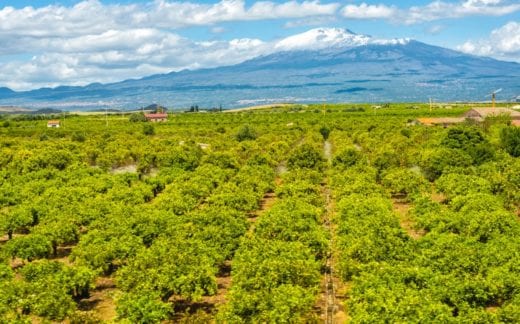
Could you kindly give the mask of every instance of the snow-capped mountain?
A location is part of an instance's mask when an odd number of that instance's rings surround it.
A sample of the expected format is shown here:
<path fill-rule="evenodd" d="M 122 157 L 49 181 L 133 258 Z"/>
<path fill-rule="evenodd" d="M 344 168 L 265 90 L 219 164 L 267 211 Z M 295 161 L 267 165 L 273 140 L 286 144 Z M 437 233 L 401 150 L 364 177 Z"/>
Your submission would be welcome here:
<path fill-rule="evenodd" d="M 389 44 L 399 44 L 404 45 L 411 40 L 400 38 L 390 39 L 375 39 L 370 36 L 354 33 L 348 29 L 336 28 L 316 28 L 303 33 L 302 33 L 285 38 L 277 42 L 274 47 L 275 51 L 311 50 L 315 50 L 327 48 L 344 48 L 360 46 L 372 44 L 388 45 Z"/>
<path fill-rule="evenodd" d="M 496 88 L 503 88 L 502 97 L 509 98 L 520 93 L 520 64 L 473 56 L 407 39 L 375 39 L 369 36 L 356 34 L 344 29 L 328 28 L 319 28 L 280 40 L 274 46 L 275 50 L 235 65 L 200 70 L 175 72 L 109 84 L 93 84 L 83 87 L 61 87 L 53 89 L 46 88 L 24 92 L 0 91 L 0 105 L 21 105 L 37 107 L 66 107 L 91 109 L 95 107 L 114 107 L 135 108 L 156 102 L 169 107 L 180 108 L 196 104 L 202 107 L 232 107 L 262 103 L 287 101 L 292 102 L 370 102 L 425 101 L 431 96 L 441 101 L 466 101 L 485 100 L 485 94 Z"/>

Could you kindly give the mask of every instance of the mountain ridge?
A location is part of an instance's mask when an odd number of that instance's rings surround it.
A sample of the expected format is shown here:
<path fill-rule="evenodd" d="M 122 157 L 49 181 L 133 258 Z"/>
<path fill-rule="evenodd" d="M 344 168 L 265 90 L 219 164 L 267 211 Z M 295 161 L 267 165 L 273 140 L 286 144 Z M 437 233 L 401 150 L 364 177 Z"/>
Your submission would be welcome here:
<path fill-rule="evenodd" d="M 443 101 L 462 101 L 483 99 L 484 95 L 495 88 L 504 88 L 504 97 L 520 94 L 520 64 L 475 56 L 409 39 L 379 40 L 345 30 L 325 30 L 315 29 L 299 35 L 311 43 L 316 39 L 324 38 L 327 46 L 314 49 L 302 48 L 280 51 L 255 57 L 238 64 L 220 67 L 189 70 L 159 74 L 107 84 L 94 83 L 84 86 L 63 86 L 55 88 L 44 88 L 22 92 L 14 92 L 0 89 L 0 104 L 22 104 L 40 107 L 77 107 L 81 109 L 92 106 L 129 108 L 143 106 L 155 101 L 167 106 L 186 107 L 195 104 L 208 107 L 214 106 L 239 107 L 245 102 L 254 104 L 278 101 L 293 102 L 319 102 L 323 101 L 342 102 L 367 102 L 424 101 L 431 96 Z M 363 87 L 351 85 L 363 83 Z"/>

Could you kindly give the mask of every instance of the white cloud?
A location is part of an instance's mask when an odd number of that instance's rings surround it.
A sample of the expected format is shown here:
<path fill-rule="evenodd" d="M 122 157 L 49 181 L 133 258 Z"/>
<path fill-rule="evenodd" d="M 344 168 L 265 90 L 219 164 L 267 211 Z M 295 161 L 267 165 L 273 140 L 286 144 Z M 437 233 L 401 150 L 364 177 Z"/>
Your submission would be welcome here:
<path fill-rule="evenodd" d="M 360 19 L 390 18 L 395 16 L 398 11 L 395 7 L 389 7 L 383 4 L 379 5 L 368 5 L 365 3 L 358 5 L 348 5 L 343 8 L 341 12 L 343 16 L 347 18 Z"/>
<path fill-rule="evenodd" d="M 226 32 L 226 29 L 223 27 L 219 26 L 215 26 L 213 27 L 212 27 L 210 31 L 215 34 L 220 34 Z"/>
<path fill-rule="evenodd" d="M 435 1 L 425 6 L 421 7 L 415 6 L 410 8 L 406 12 L 401 14 L 403 21 L 407 24 L 412 24 L 450 18 L 459 18 L 469 16 L 501 16 L 513 13 L 520 10 L 520 4 L 516 3 L 508 4 L 501 0 L 467 0 L 457 3 L 452 3 L 440 1 Z"/>
<path fill-rule="evenodd" d="M 93 82 L 110 82 L 152 74 L 190 68 L 209 67 L 236 63 L 266 52 L 266 46 L 263 41 L 252 39 L 239 39 L 215 42 L 195 42 L 177 35 L 174 29 L 192 26 L 209 26 L 215 34 L 225 31 L 215 25 L 221 22 L 290 18 L 295 19 L 333 15 L 340 8 L 338 3 L 322 4 L 319 0 L 274 2 L 262 0 L 246 7 L 245 0 L 223 0 L 210 4 L 204 4 L 181 1 L 152 0 L 143 4 L 105 4 L 98 0 L 85 0 L 73 6 L 51 5 L 38 8 L 29 6 L 21 9 L 10 7 L 0 8 L 0 85 L 10 86 L 17 90 L 62 84 L 75 85 Z M 27 54 L 35 56 L 32 60 L 25 59 Z"/>
<path fill-rule="evenodd" d="M 0 34 L 37 37 L 50 37 L 78 35 L 82 35 L 101 32 L 108 29 L 145 28 L 177 28 L 189 26 L 204 26 L 211 25 L 221 22 L 259 20 L 285 18 L 297 18 L 327 15 L 334 15 L 339 7 L 338 3 L 323 4 L 316 0 L 302 2 L 293 0 L 281 3 L 266 1 L 255 2 L 250 8 L 246 8 L 245 0 L 225 0 L 212 4 L 201 4 L 182 1 L 174 2 L 158 0 L 144 4 L 118 5 L 103 4 L 98 0 L 85 0 L 72 7 L 53 5 L 40 8 L 28 7 L 17 9 L 10 7 L 6 7 L 0 10 Z"/>
<path fill-rule="evenodd" d="M 136 30 L 118 31 L 110 30 L 98 35 L 84 36 L 62 40 L 43 39 L 35 41 L 32 47 L 36 49 L 52 48 L 54 50 L 35 56 L 30 61 L 11 61 L 0 65 L 0 84 L 19 90 L 62 85 L 83 85 L 95 82 L 107 83 L 154 74 L 182 70 L 233 64 L 269 52 L 271 45 L 257 39 L 234 39 L 230 41 L 196 42 L 172 33 L 154 29 L 134 29 Z"/>
<path fill-rule="evenodd" d="M 520 3 L 500 0 L 467 0 L 456 2 L 448 2 L 436 0 L 424 6 L 415 6 L 405 9 L 389 6 L 383 4 L 375 5 L 369 5 L 365 3 L 347 5 L 340 11 L 344 17 L 352 19 L 387 19 L 395 23 L 409 24 L 408 25 L 444 19 L 449 19 L 480 15 L 485 16 L 501 16 L 513 13 L 520 10 Z"/>
<path fill-rule="evenodd" d="M 445 28 L 445 26 L 441 25 L 432 25 L 425 28 L 425 32 L 429 34 L 434 35 L 438 34 L 444 30 Z"/>
<path fill-rule="evenodd" d="M 295 1 L 291 1 L 280 4 L 276 4 L 272 2 L 261 1 L 255 3 L 247 13 L 248 19 L 261 19 L 262 17 L 277 18 L 299 18 L 311 16 L 332 15 L 336 13 L 340 5 L 337 3 L 322 4 L 318 1 L 303 1 L 301 4 Z"/>
<path fill-rule="evenodd" d="M 18 90 L 63 84 L 72 85 L 82 85 L 93 82 L 109 82 L 190 68 L 209 67 L 232 64 L 263 54 L 267 54 L 277 50 L 300 49 L 359 43 L 367 41 L 363 35 L 354 35 L 342 30 L 324 29 L 284 39 L 266 42 L 258 39 L 246 38 L 223 41 L 196 42 L 179 35 L 175 29 L 192 26 L 203 26 L 213 33 L 225 32 L 220 23 L 240 21 L 283 19 L 286 27 L 299 27 L 305 25 L 327 24 L 341 16 L 351 19 L 383 19 L 410 24 L 469 15 L 502 15 L 520 10 L 520 3 L 497 0 L 467 0 L 456 3 L 435 1 L 425 6 L 405 9 L 381 4 L 349 4 L 340 9 L 339 1 L 330 3 L 313 0 L 258 1 L 248 4 L 243 0 L 217 0 L 211 4 L 180 1 L 155 0 L 138 4 L 106 4 L 98 0 L 85 0 L 73 6 L 53 5 L 38 8 L 29 6 L 21 9 L 10 7 L 0 8 L 0 86 L 6 85 Z M 514 29 L 508 30 L 498 30 L 493 37 L 497 39 L 502 37 L 505 41 L 485 40 L 463 44 L 460 48 L 468 52 L 495 55 L 517 55 L 517 40 L 511 35 L 519 31 Z M 509 38 L 502 36 L 509 33 Z"/>
<path fill-rule="evenodd" d="M 48 47 L 54 50 L 35 56 L 29 61 L 16 61 L 0 64 L 0 84 L 19 90 L 62 85 L 83 85 L 95 82 L 107 83 L 155 74 L 187 69 L 208 68 L 239 63 L 245 60 L 279 51 L 290 50 L 318 49 L 334 46 L 355 46 L 369 44 L 403 44 L 407 40 L 379 40 L 363 35 L 355 34 L 345 29 L 333 28 L 316 28 L 303 33 L 272 41 L 264 41 L 252 38 L 243 38 L 226 41 L 208 41 L 196 42 L 172 33 L 161 30 L 148 28 L 122 31 L 110 30 L 96 35 L 80 36 L 62 41 L 47 39 L 38 40 L 32 47 L 42 49 Z"/>
<path fill-rule="evenodd" d="M 520 22 L 513 22 L 508 23 L 501 27 L 492 31 L 488 38 L 475 41 L 468 41 L 457 47 L 457 49 L 463 52 L 476 55 L 489 56 L 501 59 L 512 60 L 520 62 Z"/>
<path fill-rule="evenodd" d="M 309 17 L 300 19 L 292 20 L 287 21 L 284 25 L 284 28 L 294 28 L 308 26 L 324 26 L 337 22 L 337 20 L 336 16 L 321 16 L 319 17 Z"/>

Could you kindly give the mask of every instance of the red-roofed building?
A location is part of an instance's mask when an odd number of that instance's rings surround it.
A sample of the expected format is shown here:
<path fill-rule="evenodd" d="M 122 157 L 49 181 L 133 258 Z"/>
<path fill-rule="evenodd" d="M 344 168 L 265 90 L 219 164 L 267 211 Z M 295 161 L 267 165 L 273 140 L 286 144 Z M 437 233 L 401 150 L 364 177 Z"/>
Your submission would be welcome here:
<path fill-rule="evenodd" d="M 47 124 L 47 127 L 52 128 L 59 128 L 60 126 L 60 121 L 58 120 L 49 120 Z"/>
<path fill-rule="evenodd" d="M 167 121 L 168 115 L 167 113 L 151 113 L 149 114 L 145 114 L 145 117 L 148 121 L 153 122 L 163 122 Z"/>

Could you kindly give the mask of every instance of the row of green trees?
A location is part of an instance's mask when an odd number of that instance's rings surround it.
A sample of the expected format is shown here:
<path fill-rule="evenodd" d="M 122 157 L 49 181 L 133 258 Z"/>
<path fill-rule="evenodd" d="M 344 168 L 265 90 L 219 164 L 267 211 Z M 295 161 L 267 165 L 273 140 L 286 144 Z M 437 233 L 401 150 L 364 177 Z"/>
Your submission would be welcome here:
<path fill-rule="evenodd" d="M 60 129 L 47 130 L 44 121 L 12 121 L 0 129 L 0 291 L 0 317 L 9 321 L 28 321 L 39 317 L 55 320 L 85 321 L 81 300 L 90 294 L 96 278 L 107 276 L 115 280 L 119 319 L 134 322 L 154 322 L 183 316 L 172 313 L 179 304 L 193 305 L 218 292 L 216 282 L 232 259 L 233 286 L 228 303 L 217 315 L 228 321 L 312 321 L 309 311 L 314 303 L 328 237 L 319 224 L 325 202 L 320 191 L 326 165 L 322 155 L 323 138 L 333 142 L 331 182 L 338 205 L 339 266 L 343 279 L 353 281 L 347 312 L 357 321 L 513 321 L 518 311 L 516 250 L 517 222 L 514 213 L 520 205 L 520 166 L 516 152 L 518 129 L 503 123 L 492 123 L 483 128 L 472 124 L 448 129 L 406 125 L 418 112 L 391 108 L 373 113 L 343 111 L 345 107 L 332 107 L 330 113 L 318 114 L 311 112 L 294 112 L 179 115 L 167 123 L 154 125 L 154 134 L 144 135 L 142 125 L 109 117 L 109 128 L 102 117 L 69 117 Z M 392 210 L 390 197 L 412 205 L 411 218 L 425 236 L 415 240 L 405 234 Z M 249 234 L 249 218 L 266 192 L 275 191 L 278 202 L 259 218 Z M 273 186 L 274 170 L 285 171 L 279 161 L 286 161 L 290 171 L 280 177 L 281 185 Z"/>
<path fill-rule="evenodd" d="M 320 189 L 320 184 L 323 178 L 321 167 L 323 163 L 321 152 L 312 145 L 306 143 L 295 148 L 288 158 L 289 171 L 281 176 L 281 183 L 275 190 L 277 200 L 271 208 L 262 214 L 254 224 L 253 231 L 244 237 L 233 261 L 232 287 L 229 293 L 229 301 L 219 314 L 219 318 L 226 322 L 295 322 L 313 319 L 312 308 L 315 302 L 328 243 L 328 234 L 321 225 L 321 216 L 324 202 Z"/>
<path fill-rule="evenodd" d="M 517 179 L 518 161 L 510 156 L 498 138 L 483 132 L 474 125 L 448 129 L 436 128 L 416 128 L 407 133 L 409 145 L 395 154 L 383 147 L 388 144 L 400 147 L 397 139 L 403 133 L 384 127 L 380 131 L 388 141 L 376 147 L 371 138 L 362 138 L 355 134 L 333 133 L 332 139 L 337 146 L 337 150 L 332 181 L 337 203 L 339 270 L 343 280 L 352 282 L 352 287 L 348 294 L 347 311 L 353 322 L 515 322 L 519 317 L 517 260 L 519 222 L 514 213 L 520 201 L 516 193 L 519 188 Z M 399 219 L 393 210 L 391 197 L 411 205 L 410 217 L 418 232 L 426 233 L 421 237 L 411 238 L 400 225 Z M 439 202 L 432 200 L 433 191 L 438 191 L 443 200 Z M 508 126 L 499 126 L 495 134 L 500 134 Z M 344 152 L 355 158 L 346 159 Z"/>

